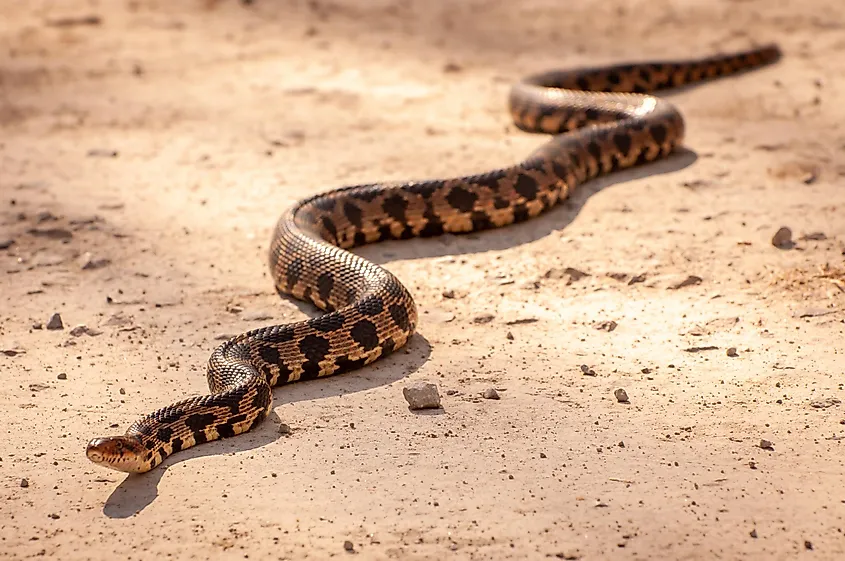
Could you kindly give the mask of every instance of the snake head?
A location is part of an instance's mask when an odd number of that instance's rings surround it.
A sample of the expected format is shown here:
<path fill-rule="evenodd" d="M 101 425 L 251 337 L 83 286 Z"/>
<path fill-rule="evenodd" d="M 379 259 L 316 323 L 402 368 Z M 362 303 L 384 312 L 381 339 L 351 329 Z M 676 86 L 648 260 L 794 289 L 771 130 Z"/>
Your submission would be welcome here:
<path fill-rule="evenodd" d="M 86 455 L 89 460 L 99 465 L 123 472 L 138 473 L 148 471 L 150 468 L 144 460 L 148 452 L 139 439 L 131 436 L 96 437 L 87 444 Z"/>

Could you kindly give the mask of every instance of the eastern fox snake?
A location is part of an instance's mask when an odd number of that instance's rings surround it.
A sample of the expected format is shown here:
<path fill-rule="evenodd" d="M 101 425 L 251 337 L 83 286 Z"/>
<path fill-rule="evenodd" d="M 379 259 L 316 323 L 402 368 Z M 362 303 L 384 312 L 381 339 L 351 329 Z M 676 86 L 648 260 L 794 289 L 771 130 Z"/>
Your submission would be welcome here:
<path fill-rule="evenodd" d="M 210 395 L 194 397 L 158 410 L 132 424 L 124 435 L 94 439 L 87 445 L 87 457 L 95 463 L 125 472 L 147 472 L 173 453 L 197 444 L 246 432 L 266 418 L 272 403 L 271 386 L 326 376 L 361 367 L 403 346 L 414 332 L 418 313 L 410 293 L 390 272 L 351 253 L 347 249 L 384 240 L 470 232 L 508 225 L 532 218 L 566 198 L 572 189 L 596 176 L 668 156 L 683 138 L 684 118 L 670 102 L 645 94 L 735 73 L 774 62 L 780 57 L 779 48 L 771 45 L 738 53 L 688 61 L 626 64 L 609 67 L 550 72 L 525 78 L 512 88 L 509 101 L 512 117 L 519 129 L 556 135 L 519 164 L 478 175 L 392 184 L 378 183 L 336 189 L 298 202 L 280 218 L 272 238 L 269 261 L 277 292 L 310 302 L 327 313 L 322 316 L 292 324 L 261 328 L 238 336 L 219 346 L 210 357 L 207 374 Z"/>

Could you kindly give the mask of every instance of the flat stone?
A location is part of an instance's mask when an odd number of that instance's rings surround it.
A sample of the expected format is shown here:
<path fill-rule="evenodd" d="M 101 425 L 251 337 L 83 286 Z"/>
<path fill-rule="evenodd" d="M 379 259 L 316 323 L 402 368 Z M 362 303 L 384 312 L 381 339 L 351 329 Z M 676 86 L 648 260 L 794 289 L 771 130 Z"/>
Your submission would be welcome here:
<path fill-rule="evenodd" d="M 440 396 L 436 385 L 429 382 L 416 382 L 403 387 L 403 394 L 411 410 L 428 409 L 436 409 L 441 407 Z"/>

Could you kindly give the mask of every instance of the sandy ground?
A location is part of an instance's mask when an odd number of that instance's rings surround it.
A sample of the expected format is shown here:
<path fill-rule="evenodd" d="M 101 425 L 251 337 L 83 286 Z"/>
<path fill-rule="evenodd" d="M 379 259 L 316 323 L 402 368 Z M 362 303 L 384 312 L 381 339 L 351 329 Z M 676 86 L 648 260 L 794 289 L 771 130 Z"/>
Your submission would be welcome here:
<path fill-rule="evenodd" d="M 845 559 L 845 337 L 845 16 L 840 1 L 444 1 L 127 1 L 4 2 L 0 32 L 0 246 L 0 407 L 0 557 L 16 559 L 322 559 L 355 555 L 365 559 Z M 254 433 L 184 451 L 148 475 L 128 477 L 88 463 L 83 448 L 90 437 L 121 432 L 138 416 L 183 397 L 205 392 L 204 363 L 220 337 L 258 326 L 293 321 L 315 311 L 275 295 L 265 266 L 269 234 L 280 211 L 302 196 L 346 184 L 376 180 L 449 176 L 488 169 L 519 160 L 544 139 L 514 130 L 504 109 L 509 84 L 530 71 L 616 61 L 706 54 L 770 41 L 782 44 L 786 58 L 776 66 L 671 95 L 688 117 L 687 151 L 661 163 L 590 184 L 557 210 L 518 227 L 471 236 L 385 244 L 360 250 L 404 279 L 419 303 L 422 325 L 406 351 L 356 373 L 275 390 L 274 415 Z M 418 379 L 439 383 L 444 409 L 432 415 L 409 412 L 401 387 Z M 793 229 L 794 246 L 779 250 L 770 241 L 781 225 Z M 44 329 L 53 312 L 62 314 L 64 330 Z M 499 390 L 500 401 L 479 398 L 490 387 Z M 627 390 L 627 406 L 613 397 L 618 388 Z"/>

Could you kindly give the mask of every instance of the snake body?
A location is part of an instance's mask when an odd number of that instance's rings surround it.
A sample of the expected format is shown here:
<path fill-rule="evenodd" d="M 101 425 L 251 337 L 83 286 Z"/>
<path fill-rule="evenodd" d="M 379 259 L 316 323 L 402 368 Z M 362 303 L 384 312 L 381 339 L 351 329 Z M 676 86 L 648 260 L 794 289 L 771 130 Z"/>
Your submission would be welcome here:
<path fill-rule="evenodd" d="M 341 188 L 304 199 L 282 215 L 272 237 L 269 264 L 277 291 L 314 304 L 327 313 L 306 321 L 257 329 L 235 337 L 213 350 L 206 373 L 211 394 L 186 399 L 149 414 L 131 425 L 124 435 L 94 439 L 88 443 L 87 458 L 98 464 L 125 472 L 146 472 L 172 454 L 194 445 L 246 432 L 261 422 L 272 408 L 271 386 L 343 373 L 370 363 L 403 346 L 415 331 L 418 313 L 412 296 L 393 274 L 347 250 L 383 240 L 465 233 L 510 225 L 534 217 L 566 198 L 573 188 L 597 176 L 668 156 L 682 141 L 685 121 L 671 103 L 647 93 L 732 74 L 771 63 L 780 58 L 779 48 L 773 45 L 730 54 L 688 61 L 626 64 L 599 68 L 549 72 L 529 77 L 513 85 L 509 101 L 512 118 L 521 130 L 555 135 L 545 144 L 516 165 L 472 176 L 391 184 L 379 183 Z"/>

